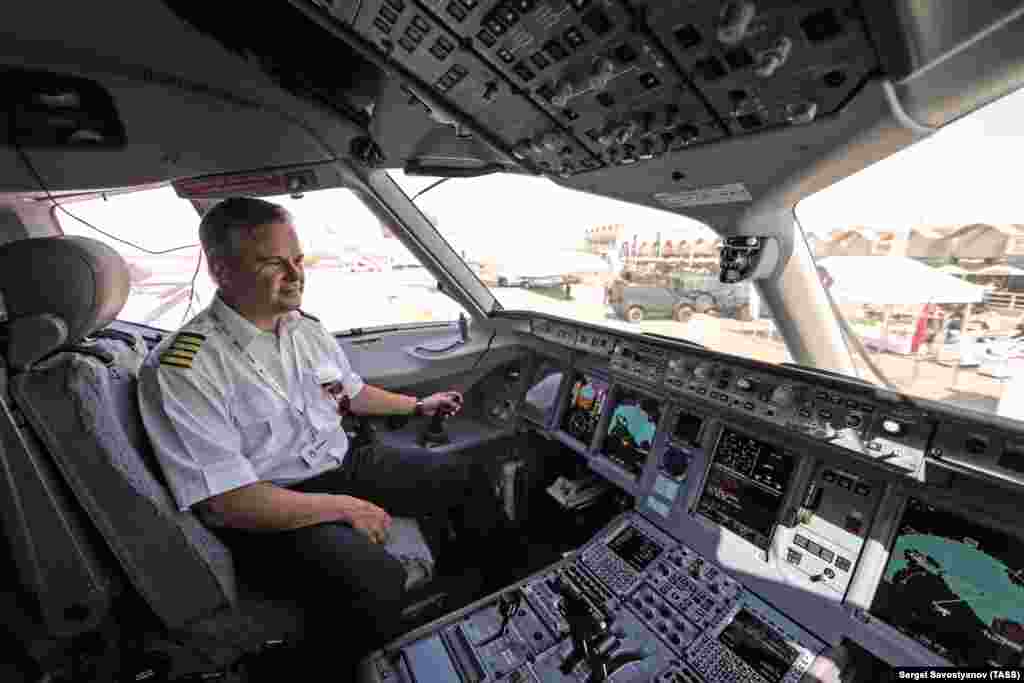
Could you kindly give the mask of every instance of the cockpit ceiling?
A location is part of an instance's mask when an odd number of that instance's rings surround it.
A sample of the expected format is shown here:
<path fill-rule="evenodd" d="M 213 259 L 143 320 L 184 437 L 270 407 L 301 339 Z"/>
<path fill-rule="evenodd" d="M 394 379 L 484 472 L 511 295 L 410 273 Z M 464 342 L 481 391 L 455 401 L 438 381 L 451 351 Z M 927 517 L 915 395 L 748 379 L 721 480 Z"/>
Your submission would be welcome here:
<path fill-rule="evenodd" d="M 20 5 L 1 29 L 0 80 L 18 80 L 19 106 L 4 112 L 0 163 L 7 161 L 0 191 L 38 191 L 39 183 L 8 143 L 35 105 L 36 126 L 57 126 L 50 134 L 17 137 L 50 189 L 85 190 L 354 157 L 371 165 L 434 175 L 470 175 L 494 170 L 545 175 L 561 184 L 722 223 L 762 197 L 778 203 L 815 188 L 801 180 L 838 151 L 845 162 L 826 174 L 830 182 L 914 141 L 915 135 L 886 136 L 885 129 L 898 127 L 881 81 L 898 83 L 954 50 L 965 49 L 1019 15 L 1018 2 L 976 3 L 884 3 L 853 0 L 757 0 L 692 3 L 622 0 L 298 0 L 248 5 L 244 17 L 224 16 L 218 7 L 174 0 L 157 3 L 114 3 L 99 3 L 68 5 L 56 19 L 46 6 Z M 69 118 L 53 100 L 38 111 L 38 95 L 51 94 L 53 78 L 85 77 L 108 95 L 124 139 L 97 145 L 93 135 L 58 127 Z M 878 145 L 880 151 L 852 156 L 841 152 L 857 142 Z M 25 69 L 41 74 L 37 82 L 24 78 Z"/>

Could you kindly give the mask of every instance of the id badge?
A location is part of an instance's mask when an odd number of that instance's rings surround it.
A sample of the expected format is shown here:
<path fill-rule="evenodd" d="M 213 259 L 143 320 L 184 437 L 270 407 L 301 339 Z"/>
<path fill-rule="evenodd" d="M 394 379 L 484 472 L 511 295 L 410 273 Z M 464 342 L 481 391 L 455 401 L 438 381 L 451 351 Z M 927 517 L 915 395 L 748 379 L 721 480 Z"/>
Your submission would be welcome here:
<path fill-rule="evenodd" d="M 309 467 L 314 468 L 327 454 L 330 444 L 328 439 L 321 439 L 309 450 L 300 457 Z"/>

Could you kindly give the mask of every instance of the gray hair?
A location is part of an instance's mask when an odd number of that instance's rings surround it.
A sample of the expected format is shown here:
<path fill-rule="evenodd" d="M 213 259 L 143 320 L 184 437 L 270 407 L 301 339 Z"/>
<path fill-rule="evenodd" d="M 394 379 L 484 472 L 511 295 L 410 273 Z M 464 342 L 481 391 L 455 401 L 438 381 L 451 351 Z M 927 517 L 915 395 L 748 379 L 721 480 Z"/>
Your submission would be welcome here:
<path fill-rule="evenodd" d="M 291 216 L 284 207 L 261 199 L 246 197 L 234 197 L 223 200 L 212 207 L 204 214 L 199 227 L 199 238 L 208 261 L 228 257 L 237 253 L 240 241 L 257 227 L 271 223 L 290 220 Z"/>

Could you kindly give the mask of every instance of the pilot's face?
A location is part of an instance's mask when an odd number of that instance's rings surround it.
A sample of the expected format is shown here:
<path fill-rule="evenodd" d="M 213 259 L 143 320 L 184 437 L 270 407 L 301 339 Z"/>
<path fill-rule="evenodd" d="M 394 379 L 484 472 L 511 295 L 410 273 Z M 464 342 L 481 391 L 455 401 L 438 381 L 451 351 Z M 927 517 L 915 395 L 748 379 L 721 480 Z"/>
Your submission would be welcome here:
<path fill-rule="evenodd" d="M 237 254 L 225 266 L 224 276 L 221 280 L 221 288 L 245 310 L 262 315 L 273 316 L 295 310 L 301 306 L 304 283 L 303 253 L 294 225 L 288 220 L 259 226 L 253 230 L 241 241 Z"/>

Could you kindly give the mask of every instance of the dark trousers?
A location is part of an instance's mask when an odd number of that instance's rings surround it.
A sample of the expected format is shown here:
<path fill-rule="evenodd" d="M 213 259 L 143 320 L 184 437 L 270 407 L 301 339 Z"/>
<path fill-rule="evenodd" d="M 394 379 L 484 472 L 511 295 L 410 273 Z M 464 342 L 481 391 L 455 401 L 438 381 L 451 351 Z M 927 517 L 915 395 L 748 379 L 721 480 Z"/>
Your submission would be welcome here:
<path fill-rule="evenodd" d="M 318 524 L 291 531 L 263 533 L 228 530 L 220 534 L 234 553 L 238 574 L 269 591 L 299 600 L 306 611 L 313 643 L 320 641 L 336 653 L 340 647 L 353 657 L 367 652 L 398 635 L 406 575 L 403 565 L 362 533 L 343 522 Z M 449 457 L 430 454 L 396 454 L 364 449 L 360 454 L 350 453 L 341 467 L 289 488 L 303 492 L 344 494 L 372 502 L 394 517 L 431 518 L 431 524 L 450 522 L 459 541 L 458 548 L 448 548 L 437 561 L 442 571 L 470 561 L 473 556 L 495 560 L 508 544 L 505 519 L 482 464 L 462 464 Z"/>

